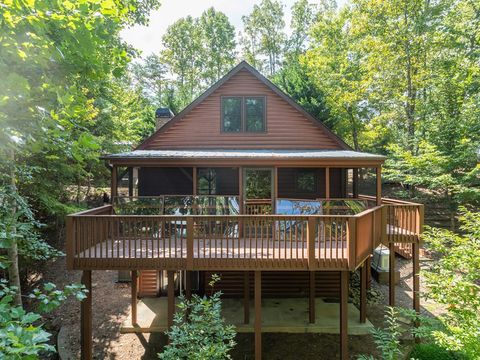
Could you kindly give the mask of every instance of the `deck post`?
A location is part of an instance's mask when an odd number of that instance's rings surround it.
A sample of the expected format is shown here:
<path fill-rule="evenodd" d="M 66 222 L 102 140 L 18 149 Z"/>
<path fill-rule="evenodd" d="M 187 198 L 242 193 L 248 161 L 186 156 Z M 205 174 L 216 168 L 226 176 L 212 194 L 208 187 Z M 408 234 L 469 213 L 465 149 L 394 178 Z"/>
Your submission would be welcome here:
<path fill-rule="evenodd" d="M 167 296 L 168 300 L 167 311 L 167 324 L 169 330 L 173 325 L 174 312 L 175 308 L 174 286 L 174 275 L 175 271 L 169 270 L 167 272 Z"/>
<path fill-rule="evenodd" d="M 330 199 L 330 169 L 331 168 L 327 167 L 325 169 L 325 197 L 327 200 Z"/>
<path fill-rule="evenodd" d="M 349 359 L 348 350 L 348 287 L 349 271 L 340 271 L 340 282 L 341 280 L 340 289 L 340 359 L 345 360 Z"/>
<path fill-rule="evenodd" d="M 352 186 L 352 192 L 353 198 L 358 198 L 359 192 L 359 169 L 357 168 L 353 168 Z"/>
<path fill-rule="evenodd" d="M 366 297 L 367 289 L 367 273 L 369 269 L 367 267 L 367 261 L 365 261 L 361 267 L 360 270 L 360 322 L 365 324 L 366 320 L 366 307 L 367 295 Z"/>
<path fill-rule="evenodd" d="M 138 283 L 137 270 L 132 270 L 131 273 L 131 298 L 132 316 L 131 318 L 132 322 L 132 326 L 135 326 L 137 323 L 137 297 L 138 289 L 137 291 Z"/>
<path fill-rule="evenodd" d="M 309 284 L 310 282 L 309 291 L 309 322 L 314 325 L 316 316 L 315 311 L 315 305 L 316 286 L 315 271 L 310 271 L 309 274 Z"/>
<path fill-rule="evenodd" d="M 239 196 L 239 213 L 240 215 L 244 214 L 244 196 L 243 175 L 243 167 L 239 167 L 238 170 L 239 180 L 238 178 L 239 190 L 238 188 Z M 243 238 L 243 221 L 239 218 L 238 225 L 238 234 L 239 238 Z"/>
<path fill-rule="evenodd" d="M 261 321 L 262 323 L 261 316 L 261 271 L 255 271 L 254 274 L 255 289 L 254 293 L 255 311 L 255 322 L 254 326 L 255 332 L 255 360 L 261 360 L 262 353 L 261 332 Z"/>
<path fill-rule="evenodd" d="M 249 275 L 250 275 L 248 271 L 244 271 L 244 290 L 243 288 L 244 296 L 243 302 L 244 310 L 244 324 L 249 324 L 250 312 L 249 314 L 250 300 L 250 292 Z"/>
<path fill-rule="evenodd" d="M 192 272 L 187 270 L 186 272 L 185 270 L 185 295 L 187 299 L 187 300 L 191 300 L 191 293 L 192 295 L 191 288 L 191 284 Z"/>
<path fill-rule="evenodd" d="M 377 166 L 376 171 L 376 202 L 377 206 L 381 205 L 382 203 L 382 192 L 381 173 L 381 166 Z"/>
<path fill-rule="evenodd" d="M 114 202 L 114 199 L 117 195 L 117 166 L 113 165 L 111 169 L 111 197 L 110 201 L 113 205 Z"/>
<path fill-rule="evenodd" d="M 186 266 L 187 270 L 193 270 L 194 250 L 194 221 L 193 217 L 189 216 L 186 221 L 186 225 L 187 247 L 187 253 Z"/>
<path fill-rule="evenodd" d="M 92 270 L 84 270 L 82 273 L 81 282 L 85 287 L 88 292 L 85 299 L 81 303 L 81 337 L 80 341 L 81 345 L 81 360 L 90 360 L 93 358 L 92 349 L 93 351 L 92 330 Z"/>
<path fill-rule="evenodd" d="M 316 269 L 315 256 L 315 234 L 316 218 L 309 216 L 307 222 L 307 245 L 308 253 L 307 251 L 308 261 L 308 266 L 309 270 L 313 270 Z"/>
<path fill-rule="evenodd" d="M 413 308 L 416 312 L 418 315 L 420 312 L 420 299 L 419 295 L 420 287 L 420 281 L 419 274 L 420 270 L 419 261 L 419 244 L 417 243 L 412 243 L 413 261 Z"/>
<path fill-rule="evenodd" d="M 394 242 L 390 242 L 389 245 L 389 306 L 395 306 L 395 246 Z"/>

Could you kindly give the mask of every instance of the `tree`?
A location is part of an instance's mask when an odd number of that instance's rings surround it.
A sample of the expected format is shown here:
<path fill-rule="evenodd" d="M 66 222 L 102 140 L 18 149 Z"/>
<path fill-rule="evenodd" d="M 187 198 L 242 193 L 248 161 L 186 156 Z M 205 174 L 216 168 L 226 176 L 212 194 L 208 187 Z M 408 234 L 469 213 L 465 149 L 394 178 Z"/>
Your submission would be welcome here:
<path fill-rule="evenodd" d="M 108 109 L 112 107 L 109 85 L 122 76 L 129 60 L 136 53 L 120 40 L 119 33 L 124 26 L 135 23 L 145 23 L 147 11 L 158 6 L 157 0 L 135 1 L 115 1 L 55 2 L 45 0 L 33 2 L 7 2 L 7 6 L 0 7 L 0 41 L 1 45 L 0 70 L 2 75 L 0 90 L 0 144 L 2 152 L 15 150 L 19 192 L 28 196 L 33 207 L 40 211 L 42 216 L 61 216 L 72 210 L 66 185 L 77 184 L 78 190 L 84 184 L 89 185 L 93 179 L 93 173 L 99 174 L 99 180 L 108 173 L 99 160 L 99 154 L 125 148 L 120 142 L 131 139 L 113 137 L 112 117 L 118 114 L 109 113 Z M 118 100 L 114 106 L 122 106 Z"/>
<path fill-rule="evenodd" d="M 235 29 L 229 21 L 227 16 L 224 13 L 217 11 L 212 7 L 202 13 L 199 21 L 199 25 L 202 33 L 203 57 L 204 56 L 202 77 L 208 87 L 219 79 L 234 65 L 236 56 L 235 49 L 236 45 L 235 38 Z"/>
<path fill-rule="evenodd" d="M 281 59 L 285 45 L 286 37 L 284 31 L 285 24 L 284 19 L 283 5 L 279 2 L 274 0 L 263 0 L 259 5 L 254 5 L 252 13 L 247 16 L 242 16 L 244 27 L 241 41 L 243 46 L 243 56 L 257 68 L 262 69 L 263 59 L 261 57 L 266 58 L 267 70 L 270 76 L 275 74 L 281 62 Z"/>
<path fill-rule="evenodd" d="M 480 214 L 462 208 L 460 221 L 463 234 L 457 234 L 450 231 L 432 228 L 427 229 L 424 235 L 427 246 L 433 251 L 440 255 L 440 259 L 432 263 L 428 269 L 423 274 L 428 290 L 425 296 L 446 307 L 446 312 L 438 317 L 445 327 L 445 331 L 434 330 L 432 334 L 435 342 L 453 351 L 460 351 L 470 359 L 476 359 L 480 353 L 480 287 L 478 283 L 480 276 Z"/>
<path fill-rule="evenodd" d="M 324 91 L 326 104 L 330 110 L 331 115 L 337 119 L 334 128 L 339 135 L 347 139 L 353 146 L 356 151 L 361 149 L 361 136 L 366 124 L 369 120 L 371 113 L 370 103 L 368 101 L 369 82 L 365 80 L 365 72 L 362 65 L 363 59 L 362 53 L 356 49 L 354 36 L 352 36 L 350 22 L 351 14 L 347 8 L 339 12 L 332 10 L 321 13 L 312 31 L 311 47 L 307 52 L 302 61 L 316 85 Z"/>
<path fill-rule="evenodd" d="M 177 94 L 180 100 L 181 108 L 185 107 L 193 98 L 201 88 L 201 79 L 203 55 L 202 51 L 201 32 L 198 25 L 198 20 L 188 16 L 178 20 L 173 24 L 168 27 L 166 32 L 162 39 L 164 49 L 161 53 L 161 59 L 167 65 L 169 70 L 174 77 Z"/>

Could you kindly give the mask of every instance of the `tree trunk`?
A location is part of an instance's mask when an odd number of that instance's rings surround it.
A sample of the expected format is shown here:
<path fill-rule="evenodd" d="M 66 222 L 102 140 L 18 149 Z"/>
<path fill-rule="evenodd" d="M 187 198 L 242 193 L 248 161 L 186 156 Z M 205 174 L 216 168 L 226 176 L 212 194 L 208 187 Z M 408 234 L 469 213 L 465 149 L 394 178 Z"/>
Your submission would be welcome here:
<path fill-rule="evenodd" d="M 16 204 L 14 201 L 12 204 L 12 222 L 10 230 L 11 240 L 11 244 L 8 249 L 7 254 L 10 265 L 8 269 L 9 281 L 9 285 L 17 288 L 14 298 L 14 304 L 17 306 L 22 306 L 21 289 L 19 268 L 18 263 L 18 249 L 16 236 Z M 16 192 L 15 167 L 15 157 L 13 149 L 10 156 L 11 162 L 11 180 L 12 192 Z"/>

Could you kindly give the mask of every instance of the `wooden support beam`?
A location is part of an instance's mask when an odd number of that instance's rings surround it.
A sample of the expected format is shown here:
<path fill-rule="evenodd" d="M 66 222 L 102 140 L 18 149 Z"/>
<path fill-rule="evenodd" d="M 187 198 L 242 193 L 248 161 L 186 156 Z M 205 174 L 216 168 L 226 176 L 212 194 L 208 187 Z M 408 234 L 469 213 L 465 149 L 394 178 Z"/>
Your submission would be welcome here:
<path fill-rule="evenodd" d="M 113 165 L 111 169 L 111 198 L 110 200 L 112 204 L 114 200 L 115 199 L 113 198 L 117 196 L 117 166 Z"/>
<path fill-rule="evenodd" d="M 345 360 L 349 359 L 348 344 L 348 291 L 349 271 L 340 271 L 341 278 L 340 291 L 340 359 Z"/>
<path fill-rule="evenodd" d="M 273 172 L 273 185 L 272 204 L 272 213 L 275 214 L 276 214 L 276 201 L 278 197 L 278 167 L 275 166 Z"/>
<path fill-rule="evenodd" d="M 316 288 L 315 271 L 310 271 L 309 274 L 309 304 L 309 322 L 313 324 L 315 323 L 315 316 L 316 318 L 315 309 L 315 302 Z"/>
<path fill-rule="evenodd" d="M 255 292 L 254 290 L 255 316 L 255 322 L 254 326 L 255 338 L 255 360 L 261 360 L 262 354 L 261 331 L 261 321 L 262 323 L 261 316 L 261 271 L 254 271 L 254 284 Z"/>
<path fill-rule="evenodd" d="M 353 168 L 352 187 L 352 194 L 354 198 L 358 198 L 359 192 L 359 169 L 357 168 Z"/>
<path fill-rule="evenodd" d="M 244 271 L 244 290 L 243 288 L 244 296 L 243 302 L 244 310 L 244 324 L 249 324 L 250 312 L 249 314 L 250 300 L 250 292 L 249 275 L 250 275 L 248 271 Z"/>
<path fill-rule="evenodd" d="M 361 324 L 366 322 L 366 317 L 367 287 L 367 273 L 369 269 L 367 267 L 367 261 L 365 261 L 361 267 L 360 270 L 360 320 Z"/>
<path fill-rule="evenodd" d="M 191 288 L 191 284 L 192 272 L 187 270 L 186 272 L 185 270 L 185 295 L 187 299 L 187 300 L 191 300 L 191 294 L 192 296 Z"/>
<path fill-rule="evenodd" d="M 169 329 L 173 326 L 173 322 L 175 307 L 174 285 L 174 277 L 175 271 L 169 270 L 167 272 L 167 296 L 168 300 L 167 311 L 167 321 L 168 329 Z"/>
<path fill-rule="evenodd" d="M 419 256 L 419 243 L 412 243 L 413 267 L 413 308 L 419 315 L 420 311 L 420 298 L 419 294 L 420 290 L 420 280 L 419 275 L 420 271 Z"/>
<path fill-rule="evenodd" d="M 131 273 L 131 300 L 132 314 L 131 318 L 132 322 L 132 326 L 136 325 L 137 323 L 137 301 L 138 287 L 138 283 L 137 270 L 132 270 Z"/>
<path fill-rule="evenodd" d="M 244 196 L 243 175 L 243 167 L 239 167 L 238 170 L 239 180 L 238 178 L 239 188 L 238 190 L 239 194 L 239 213 L 240 215 L 244 214 Z M 239 238 L 243 238 L 243 221 L 239 218 L 238 224 L 238 228 Z"/>
<path fill-rule="evenodd" d="M 194 166 L 192 169 L 192 180 L 193 186 L 192 192 L 193 196 L 196 196 L 197 194 L 197 167 Z"/>
<path fill-rule="evenodd" d="M 389 258 L 389 305 L 391 306 L 395 306 L 395 245 L 392 241 L 389 245 L 389 253 L 390 251 Z"/>
<path fill-rule="evenodd" d="M 331 168 L 327 167 L 325 169 L 325 197 L 326 199 L 330 199 L 330 169 Z"/>
<path fill-rule="evenodd" d="M 81 345 L 81 360 L 91 360 L 93 357 L 93 350 L 92 327 L 92 270 L 84 270 L 82 273 L 81 282 L 85 287 L 88 292 L 85 299 L 81 303 L 81 337 L 80 341 Z"/>
<path fill-rule="evenodd" d="M 382 203 L 382 192 L 381 173 L 381 166 L 378 166 L 376 169 L 376 203 L 377 205 L 381 205 Z"/>

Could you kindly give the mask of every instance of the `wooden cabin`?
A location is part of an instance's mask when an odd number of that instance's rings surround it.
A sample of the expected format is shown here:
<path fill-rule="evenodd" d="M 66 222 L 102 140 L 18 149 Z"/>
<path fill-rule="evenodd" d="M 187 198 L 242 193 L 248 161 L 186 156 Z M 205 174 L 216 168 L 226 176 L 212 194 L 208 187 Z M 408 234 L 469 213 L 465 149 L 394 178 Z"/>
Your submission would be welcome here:
<path fill-rule="evenodd" d="M 174 298 L 180 291 L 190 296 L 192 292 L 203 293 L 212 273 L 222 274 L 218 286 L 226 296 L 243 298 L 245 322 L 249 321 L 249 305 L 253 297 L 256 360 L 261 358 L 261 298 L 304 297 L 309 299 L 309 322 L 315 322 L 315 297 L 338 298 L 341 358 L 348 358 L 347 302 L 350 271 L 361 271 L 360 322 L 366 319 L 366 289 L 370 280 L 370 260 L 373 250 L 382 243 L 390 248 L 390 268 L 394 268 L 395 250 L 414 259 L 413 307 L 419 311 L 418 246 L 423 223 L 423 207 L 418 204 L 382 198 L 381 169 L 385 156 L 354 151 L 323 124 L 308 113 L 246 62 L 242 62 L 176 116 L 162 120 L 157 131 L 132 151 L 104 156 L 111 169 L 111 204 L 68 216 L 67 221 L 67 268 L 83 271 L 82 281 L 90 290 L 92 270 L 128 270 L 132 276 L 132 321 L 136 322 L 136 309 L 138 296 L 168 297 L 168 327 L 173 323 Z M 92 345 L 91 294 L 82 304 L 82 357 L 91 358 Z M 390 272 L 390 304 L 394 304 L 394 272 Z M 360 193 L 370 185 L 370 194 Z"/>

